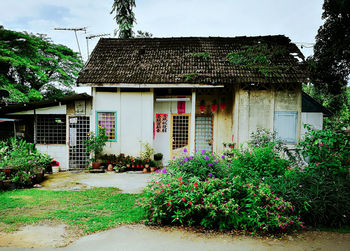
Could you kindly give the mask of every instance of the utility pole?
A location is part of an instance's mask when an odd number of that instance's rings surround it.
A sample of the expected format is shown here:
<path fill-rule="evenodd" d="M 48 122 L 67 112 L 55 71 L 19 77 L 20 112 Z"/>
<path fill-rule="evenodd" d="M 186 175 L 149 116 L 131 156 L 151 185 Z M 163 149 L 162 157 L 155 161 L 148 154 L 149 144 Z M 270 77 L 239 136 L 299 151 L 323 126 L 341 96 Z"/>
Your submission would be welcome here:
<path fill-rule="evenodd" d="M 82 54 L 80 48 L 79 41 L 77 35 L 77 31 L 84 31 L 86 34 L 87 27 L 83 27 L 81 28 L 54 28 L 54 30 L 72 31 L 74 31 L 78 47 L 81 59 L 83 60 L 82 58 Z"/>
<path fill-rule="evenodd" d="M 90 56 L 89 53 L 89 49 L 88 40 L 91 39 L 98 37 L 109 36 L 111 35 L 108 33 L 105 34 L 98 34 L 94 35 L 86 36 L 87 48 L 87 56 L 88 60 Z"/>

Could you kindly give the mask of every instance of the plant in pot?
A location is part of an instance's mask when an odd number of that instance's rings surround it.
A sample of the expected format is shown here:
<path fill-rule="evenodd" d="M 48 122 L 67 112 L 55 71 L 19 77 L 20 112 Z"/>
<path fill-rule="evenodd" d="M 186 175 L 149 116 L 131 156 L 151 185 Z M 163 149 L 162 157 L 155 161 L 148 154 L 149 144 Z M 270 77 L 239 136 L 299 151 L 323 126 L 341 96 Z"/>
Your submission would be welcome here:
<path fill-rule="evenodd" d="M 229 148 L 233 149 L 235 145 L 235 143 L 230 142 L 226 144 L 230 147 Z"/>
<path fill-rule="evenodd" d="M 105 145 L 108 140 L 108 138 L 106 135 L 106 129 L 102 127 L 98 126 L 98 132 L 96 136 L 93 132 L 90 132 L 89 135 L 88 139 L 84 141 L 84 144 L 86 148 L 86 154 L 91 156 L 92 154 L 92 158 L 90 160 L 93 169 L 97 169 L 100 168 L 101 163 L 97 163 L 97 156 L 102 152 Z"/>
<path fill-rule="evenodd" d="M 155 154 L 154 155 L 154 159 L 156 162 L 156 166 L 162 166 L 162 164 L 163 154 L 161 153 L 157 153 Z"/>
<path fill-rule="evenodd" d="M 157 168 L 158 164 L 155 160 L 152 160 L 150 163 L 150 168 L 151 172 L 155 172 Z"/>

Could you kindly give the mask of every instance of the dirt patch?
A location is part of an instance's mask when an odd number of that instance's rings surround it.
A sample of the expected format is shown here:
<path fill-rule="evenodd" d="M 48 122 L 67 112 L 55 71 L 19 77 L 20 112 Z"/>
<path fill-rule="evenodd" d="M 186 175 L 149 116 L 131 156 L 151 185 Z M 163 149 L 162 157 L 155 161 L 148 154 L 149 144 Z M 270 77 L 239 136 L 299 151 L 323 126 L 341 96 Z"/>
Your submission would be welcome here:
<path fill-rule="evenodd" d="M 30 248 L 52 248 L 65 246 L 75 240 L 74 235 L 70 230 L 68 230 L 67 226 L 63 224 L 56 225 L 50 224 L 42 224 L 38 225 L 30 225 L 23 227 L 18 231 L 10 233 L 4 233 L 0 232 L 0 247 L 7 247 Z"/>
<path fill-rule="evenodd" d="M 142 191 L 154 177 L 150 174 L 145 174 L 141 172 L 133 172 L 117 173 L 113 172 L 101 173 L 73 172 L 61 172 L 53 174 L 47 175 L 45 181 L 41 183 L 43 190 L 67 190 L 74 191 L 90 189 L 96 187 L 115 187 L 121 189 L 121 193 L 141 193 Z"/>

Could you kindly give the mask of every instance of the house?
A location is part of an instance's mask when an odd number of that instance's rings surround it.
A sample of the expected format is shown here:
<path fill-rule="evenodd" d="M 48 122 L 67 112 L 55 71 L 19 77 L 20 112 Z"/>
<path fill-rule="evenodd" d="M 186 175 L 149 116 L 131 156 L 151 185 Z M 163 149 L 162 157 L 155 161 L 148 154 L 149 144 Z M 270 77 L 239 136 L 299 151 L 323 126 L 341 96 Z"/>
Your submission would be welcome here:
<path fill-rule="evenodd" d="M 66 170 L 80 168 L 85 168 L 88 160 L 83 142 L 87 139 L 91 124 L 90 118 L 91 116 L 91 96 L 84 94 L 76 94 L 52 100 L 49 100 L 26 103 L 0 105 L 0 135 L 4 136 L 3 138 L 15 136 L 26 140 L 35 144 L 37 149 L 42 152 L 48 154 L 60 163 L 61 170 Z"/>
<path fill-rule="evenodd" d="M 78 80 L 78 85 L 92 87 L 92 129 L 97 130 L 98 126 L 105 127 L 109 140 L 104 151 L 116 154 L 121 153 L 137 156 L 142 148 L 140 142 L 149 142 L 159 152 L 163 153 L 165 161 L 181 154 L 185 148 L 192 152 L 196 149 L 219 152 L 223 150 L 223 142 L 233 142 L 237 146 L 247 142 L 251 133 L 260 128 L 275 130 L 280 138 L 290 145 L 294 144 L 300 139 L 302 132 L 302 83 L 307 82 L 307 73 L 305 69 L 304 57 L 295 44 L 291 43 L 290 39 L 282 35 L 274 36 L 240 37 L 223 38 L 219 37 L 144 38 L 124 39 L 101 38 L 80 74 Z"/>

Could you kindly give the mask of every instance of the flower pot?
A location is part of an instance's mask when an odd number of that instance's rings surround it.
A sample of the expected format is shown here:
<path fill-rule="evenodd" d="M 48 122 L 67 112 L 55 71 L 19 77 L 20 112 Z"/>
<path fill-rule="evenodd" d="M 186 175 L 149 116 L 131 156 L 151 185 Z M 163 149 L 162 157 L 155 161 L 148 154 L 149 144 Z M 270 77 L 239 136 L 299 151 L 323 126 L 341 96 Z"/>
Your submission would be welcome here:
<path fill-rule="evenodd" d="M 155 172 L 157 168 L 155 167 L 151 167 L 151 172 Z"/>
<path fill-rule="evenodd" d="M 56 173 L 60 171 L 60 167 L 58 166 L 52 166 L 52 173 Z"/>
<path fill-rule="evenodd" d="M 101 163 L 97 162 L 92 162 L 92 169 L 99 169 L 101 165 Z"/>
<path fill-rule="evenodd" d="M 130 168 L 130 164 L 126 164 L 126 167 L 129 168 Z"/>
<path fill-rule="evenodd" d="M 234 145 L 229 145 L 229 148 L 233 149 L 234 147 Z"/>
<path fill-rule="evenodd" d="M 148 171 L 149 170 L 145 167 L 144 169 L 143 167 L 143 173 L 147 173 Z"/>
<path fill-rule="evenodd" d="M 113 166 L 112 164 L 108 164 L 107 169 L 107 171 L 114 171 Z"/>

